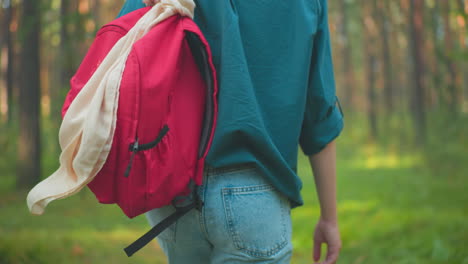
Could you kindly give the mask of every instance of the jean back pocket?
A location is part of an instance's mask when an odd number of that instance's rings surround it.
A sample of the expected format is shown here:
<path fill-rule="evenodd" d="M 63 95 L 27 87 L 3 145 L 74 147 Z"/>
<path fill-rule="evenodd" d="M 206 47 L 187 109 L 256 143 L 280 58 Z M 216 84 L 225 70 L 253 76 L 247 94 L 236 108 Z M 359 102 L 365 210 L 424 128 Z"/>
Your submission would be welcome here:
<path fill-rule="evenodd" d="M 287 245 L 291 235 L 290 207 L 289 202 L 284 198 L 270 185 L 254 185 L 252 186 L 224 188 L 222 192 L 225 209 L 226 218 L 230 236 L 235 246 L 240 250 L 254 257 L 267 257 L 275 254 Z"/>

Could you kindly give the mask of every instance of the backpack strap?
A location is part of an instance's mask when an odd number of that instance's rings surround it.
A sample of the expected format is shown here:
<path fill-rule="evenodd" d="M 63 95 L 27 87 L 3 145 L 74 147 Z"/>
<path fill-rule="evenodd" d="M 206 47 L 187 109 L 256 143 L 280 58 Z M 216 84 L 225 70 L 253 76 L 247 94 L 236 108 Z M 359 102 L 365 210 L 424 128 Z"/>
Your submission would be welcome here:
<path fill-rule="evenodd" d="M 130 257 L 135 253 L 145 246 L 155 238 L 163 231 L 173 224 L 183 216 L 193 209 L 201 210 L 203 206 L 203 202 L 200 198 L 197 191 L 197 185 L 196 187 L 193 181 L 190 184 L 192 191 L 189 197 L 183 197 L 186 199 L 190 199 L 190 203 L 186 205 L 181 206 L 177 206 L 176 202 L 178 201 L 174 200 L 173 205 L 175 207 L 176 211 L 167 217 L 148 231 L 148 232 L 143 235 L 127 247 L 124 250 L 128 257 Z"/>
<path fill-rule="evenodd" d="M 196 207 L 195 203 L 190 204 L 190 205 L 176 209 L 176 212 L 170 215 L 161 222 L 155 226 L 142 236 L 130 245 L 124 249 L 124 250 L 128 257 L 131 257 L 135 253 L 145 246 L 161 233 L 163 231 L 167 228 L 173 224 L 179 219 L 191 210 Z"/>

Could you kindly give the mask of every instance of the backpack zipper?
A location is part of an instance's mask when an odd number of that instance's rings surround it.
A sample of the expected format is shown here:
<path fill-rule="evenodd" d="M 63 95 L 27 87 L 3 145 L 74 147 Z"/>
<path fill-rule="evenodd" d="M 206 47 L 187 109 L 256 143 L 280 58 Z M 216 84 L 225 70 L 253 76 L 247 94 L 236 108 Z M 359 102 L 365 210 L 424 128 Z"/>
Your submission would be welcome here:
<path fill-rule="evenodd" d="M 138 138 L 137 136 L 136 139 L 134 143 L 131 143 L 129 147 L 130 151 L 132 151 L 132 155 L 131 153 L 129 164 L 127 165 L 127 169 L 125 171 L 124 176 L 127 177 L 128 177 L 133 163 L 134 158 L 137 152 L 139 147 Z"/>
<path fill-rule="evenodd" d="M 169 129 L 168 125 L 167 124 L 163 126 L 163 127 L 158 134 L 158 135 L 155 140 L 152 141 L 148 143 L 143 144 L 139 144 L 139 140 L 137 136 L 134 142 L 129 145 L 129 151 L 131 151 L 132 152 L 129 163 L 126 170 L 124 174 L 125 177 L 128 177 L 132 166 L 133 162 L 135 156 L 138 151 L 147 150 L 156 147 L 158 143 L 162 140 L 164 136 L 168 133 Z"/>

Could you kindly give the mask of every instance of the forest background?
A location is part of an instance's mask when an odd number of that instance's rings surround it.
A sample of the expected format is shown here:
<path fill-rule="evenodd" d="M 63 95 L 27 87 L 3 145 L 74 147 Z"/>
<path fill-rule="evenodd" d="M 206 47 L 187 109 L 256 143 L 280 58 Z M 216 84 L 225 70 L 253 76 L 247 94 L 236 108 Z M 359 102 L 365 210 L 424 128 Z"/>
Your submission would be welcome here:
<path fill-rule="evenodd" d="M 345 116 L 345 128 L 338 140 L 338 186 L 339 220 L 343 241 L 343 248 L 339 263 L 425 263 L 468 264 L 468 68 L 468 0 L 334 0 L 329 2 L 330 21 L 337 90 Z M 166 263 L 159 247 L 154 243 L 129 260 L 121 249 L 148 228 L 144 216 L 129 221 L 116 206 L 99 205 L 87 189 L 73 197 L 52 203 L 44 216 L 33 216 L 28 213 L 25 201 L 27 191 L 39 181 L 52 173 L 58 166 L 59 149 L 57 136 L 61 121 L 60 110 L 69 87 L 68 83 L 100 27 L 115 18 L 124 0 L 0 0 L 0 263 Z M 319 211 L 312 174 L 305 158 L 300 152 L 299 173 L 304 182 L 304 206 L 293 210 L 294 248 L 293 263 L 311 263 L 312 233 Z"/>

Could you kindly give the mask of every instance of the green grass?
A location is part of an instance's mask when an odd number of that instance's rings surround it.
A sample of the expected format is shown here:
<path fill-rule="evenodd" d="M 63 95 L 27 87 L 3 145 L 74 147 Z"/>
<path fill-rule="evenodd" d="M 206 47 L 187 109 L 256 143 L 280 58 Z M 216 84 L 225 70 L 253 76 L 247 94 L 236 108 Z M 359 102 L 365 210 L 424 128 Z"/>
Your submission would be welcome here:
<path fill-rule="evenodd" d="M 146 221 L 143 216 L 132 220 L 125 217 L 115 205 L 99 205 L 89 190 L 83 190 L 82 193 L 69 198 L 51 203 L 44 215 L 40 216 L 29 215 L 25 202 L 26 192 L 5 194 L 1 196 L 0 206 L 1 210 L 0 227 L 0 263 L 135 263 L 165 263 L 162 252 L 155 243 L 142 250 L 129 261 L 122 249 L 135 239 L 139 235 L 147 231 Z"/>
<path fill-rule="evenodd" d="M 467 190 L 468 185 L 466 163 L 464 173 L 439 175 L 430 175 L 421 163 L 423 159 L 413 156 L 403 157 L 385 153 L 374 153 L 368 156 L 349 154 L 344 153 L 338 161 L 338 187 L 339 221 L 343 242 L 343 247 L 339 263 L 402 263 L 427 264 L 435 263 L 446 264 L 468 264 L 468 195 Z M 303 164 L 301 173 L 305 181 L 303 194 L 306 202 L 306 206 L 293 210 L 294 230 L 293 242 L 295 246 L 294 263 L 309 263 L 312 249 L 312 237 L 315 220 L 319 216 L 318 205 L 311 174 Z M 305 165 L 305 158 L 301 162 Z"/>
<path fill-rule="evenodd" d="M 343 242 L 343 247 L 339 263 L 352 264 L 368 263 L 375 264 L 468 264 L 468 167 L 466 147 L 451 144 L 449 156 L 454 158 L 452 164 L 444 161 L 442 151 L 436 152 L 428 158 L 417 151 L 396 154 L 391 147 L 383 148 L 368 142 L 357 127 L 352 130 L 347 127 L 346 133 L 338 139 L 338 185 L 339 221 Z M 47 263 L 166 263 L 163 253 L 155 242 L 143 249 L 129 260 L 121 250 L 148 228 L 145 218 L 140 216 L 132 220 L 126 218 L 116 206 L 98 204 L 90 191 L 84 190 L 72 197 L 51 203 L 43 216 L 30 216 L 25 202 L 26 192 L 13 191 L 14 178 L 12 162 L 5 156 L 0 159 L 0 169 L 2 176 L 0 183 L 0 263 L 30 263 L 34 264 Z M 293 210 L 294 244 L 293 264 L 311 263 L 313 231 L 319 212 L 313 180 L 306 158 L 300 155 L 299 173 L 304 181 L 303 195 L 306 205 Z M 50 155 L 44 158 L 44 170 L 46 174 L 54 170 L 56 160 Z M 467 142 L 463 136 L 460 142 Z"/>

